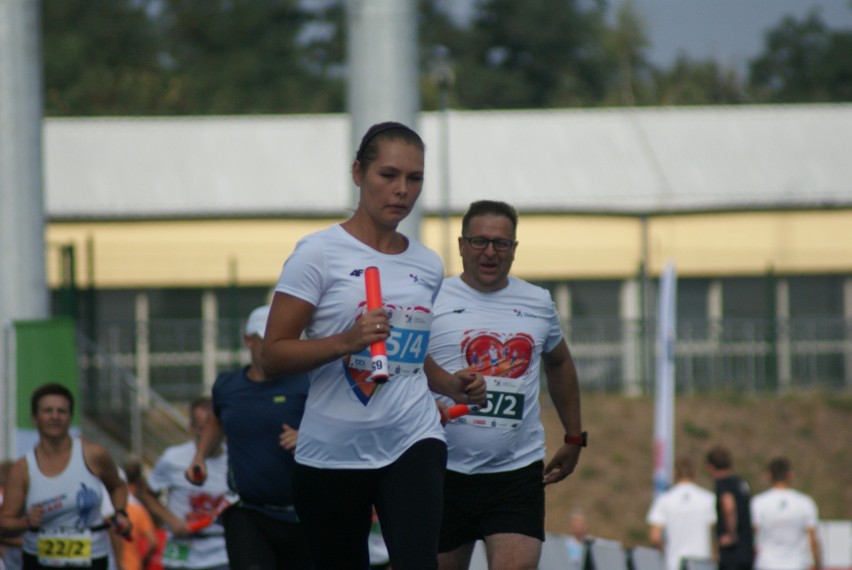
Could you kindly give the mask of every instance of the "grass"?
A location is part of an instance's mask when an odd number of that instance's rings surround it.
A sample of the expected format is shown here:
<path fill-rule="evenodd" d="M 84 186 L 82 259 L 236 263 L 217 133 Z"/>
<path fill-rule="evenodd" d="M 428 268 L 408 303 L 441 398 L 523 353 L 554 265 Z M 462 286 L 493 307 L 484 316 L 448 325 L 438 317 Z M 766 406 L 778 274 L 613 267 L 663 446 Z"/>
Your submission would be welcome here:
<path fill-rule="evenodd" d="M 794 465 L 794 487 L 812 496 L 818 504 L 821 520 L 850 519 L 852 511 L 852 397 L 813 394 L 754 397 L 737 394 L 725 394 L 719 396 L 681 397 L 677 399 L 675 417 L 675 455 L 691 457 L 700 471 L 696 483 L 712 490 L 713 482 L 704 469 L 704 455 L 715 444 L 727 445 L 734 455 L 735 469 L 750 485 L 754 494 L 769 487 L 764 468 L 772 457 L 785 454 Z M 647 543 L 646 514 L 652 498 L 652 448 L 654 401 L 649 398 L 630 398 L 618 395 L 590 394 L 583 397 L 583 425 L 589 432 L 590 446 L 582 452 L 580 463 L 572 477 L 546 489 L 546 531 L 568 534 L 568 512 L 578 507 L 585 510 L 592 535 L 621 541 L 625 548 Z M 550 401 L 544 400 L 543 415 L 549 458 L 561 439 L 563 431 Z"/>

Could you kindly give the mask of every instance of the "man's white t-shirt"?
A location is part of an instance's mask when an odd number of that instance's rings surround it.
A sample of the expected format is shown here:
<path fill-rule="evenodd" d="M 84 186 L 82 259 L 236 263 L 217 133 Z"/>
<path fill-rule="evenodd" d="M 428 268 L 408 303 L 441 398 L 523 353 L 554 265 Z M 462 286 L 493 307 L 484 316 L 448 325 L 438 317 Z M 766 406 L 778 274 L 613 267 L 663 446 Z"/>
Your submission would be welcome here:
<path fill-rule="evenodd" d="M 539 397 L 541 354 L 553 350 L 563 337 L 555 307 L 547 290 L 510 276 L 507 287 L 493 292 L 481 292 L 469 286 L 458 275 L 445 279 L 435 304 L 429 353 L 439 365 L 449 372 L 470 368 L 481 372 L 486 378 L 488 393 L 487 405 L 479 411 L 455 420 L 446 426 L 448 446 L 448 469 L 466 474 L 503 472 L 520 468 L 545 457 L 544 432 L 541 422 Z M 443 398 L 449 406 L 453 404 L 448 398 Z"/>
<path fill-rule="evenodd" d="M 682 558 L 711 558 L 711 526 L 716 523 L 716 499 L 715 494 L 691 482 L 682 482 L 675 485 L 657 497 L 653 502 L 646 519 L 649 525 L 660 526 L 664 529 L 664 550 L 667 570 L 679 570 Z"/>
<path fill-rule="evenodd" d="M 156 462 L 148 479 L 148 485 L 156 493 L 166 491 L 167 497 L 165 505 L 172 513 L 188 522 L 203 518 L 214 512 L 229 491 L 227 483 L 227 452 L 206 459 L 207 478 L 203 485 L 197 486 L 188 482 L 184 474 L 196 452 L 195 442 L 190 441 L 166 449 Z M 188 538 L 180 538 L 169 534 L 163 556 L 163 564 L 168 568 L 205 568 L 228 564 L 223 527 L 215 522 L 195 536 Z"/>
<path fill-rule="evenodd" d="M 311 383 L 296 450 L 296 462 L 318 468 L 378 468 L 392 463 L 414 444 L 428 438 L 445 440 L 437 407 L 429 389 L 423 366 L 429 340 L 433 303 L 443 279 L 443 267 L 436 253 L 410 238 L 407 250 L 398 254 L 384 254 L 355 239 L 338 224 L 301 239 L 284 265 L 275 291 L 296 297 L 313 305 L 316 309 L 305 331 L 307 338 L 323 338 L 349 330 L 366 310 L 365 268 L 372 266 L 379 268 L 383 302 L 393 330 L 386 342 L 389 380 L 381 385 L 369 381 L 371 366 L 369 348 L 321 366 L 310 373 Z"/>
<path fill-rule="evenodd" d="M 756 532 L 756 545 L 757 555 L 754 567 L 759 570 L 802 570 L 810 567 L 813 562 L 809 547 L 808 529 L 816 529 L 818 522 L 818 509 L 812 498 L 793 489 L 772 488 L 753 497 L 751 503 L 752 524 Z"/>

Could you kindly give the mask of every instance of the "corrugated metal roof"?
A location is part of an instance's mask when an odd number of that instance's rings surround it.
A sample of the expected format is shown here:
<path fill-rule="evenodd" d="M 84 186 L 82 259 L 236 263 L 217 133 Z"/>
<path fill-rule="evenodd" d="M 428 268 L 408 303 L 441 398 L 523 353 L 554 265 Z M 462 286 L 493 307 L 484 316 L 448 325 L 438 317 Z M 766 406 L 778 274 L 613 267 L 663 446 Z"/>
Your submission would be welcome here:
<path fill-rule="evenodd" d="M 489 198 L 508 201 L 522 211 L 573 212 L 627 212 L 852 206 L 852 104 L 816 105 L 471 112 L 448 112 L 450 209 L 461 213 L 473 199 Z M 46 119 L 45 124 L 46 204 L 50 219 L 341 215 L 353 205 L 349 171 L 353 153 L 347 115 L 249 117 Z M 441 114 L 422 113 L 419 126 L 427 146 L 427 179 L 420 205 L 426 213 L 443 211 L 441 164 Z"/>

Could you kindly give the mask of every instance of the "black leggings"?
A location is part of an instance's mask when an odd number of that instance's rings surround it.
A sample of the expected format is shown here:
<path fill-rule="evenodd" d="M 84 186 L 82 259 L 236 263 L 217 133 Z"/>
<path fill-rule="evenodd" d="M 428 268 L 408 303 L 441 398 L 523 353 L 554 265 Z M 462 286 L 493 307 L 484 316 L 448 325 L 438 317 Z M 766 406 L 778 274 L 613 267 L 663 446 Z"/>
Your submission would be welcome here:
<path fill-rule="evenodd" d="M 390 566 L 396 570 L 424 570 L 437 568 L 437 548 L 442 509 L 443 481 L 447 455 L 446 443 L 435 439 L 427 439 L 416 443 L 392 464 L 378 469 L 320 469 L 297 464 L 294 476 L 295 507 L 307 536 L 315 569 L 364 570 L 370 567 L 367 540 L 370 529 L 372 506 L 376 509 L 390 557 Z"/>
<path fill-rule="evenodd" d="M 312 566 L 305 536 L 300 524 L 284 522 L 268 516 L 257 510 L 237 505 L 225 510 L 224 519 L 225 536 L 230 568 L 237 570 L 311 570 Z"/>

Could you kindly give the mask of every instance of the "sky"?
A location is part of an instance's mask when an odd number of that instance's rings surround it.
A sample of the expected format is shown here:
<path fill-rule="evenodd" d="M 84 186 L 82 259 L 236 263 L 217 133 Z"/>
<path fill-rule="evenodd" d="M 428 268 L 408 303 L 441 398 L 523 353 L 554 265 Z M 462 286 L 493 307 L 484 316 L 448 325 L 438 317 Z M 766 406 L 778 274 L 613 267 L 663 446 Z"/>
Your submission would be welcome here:
<path fill-rule="evenodd" d="M 645 21 L 651 45 L 647 53 L 651 63 L 661 67 L 669 67 L 681 53 L 698 60 L 712 58 L 722 65 L 735 68 L 742 74 L 746 73 L 748 61 L 763 52 L 765 32 L 777 25 L 788 14 L 799 20 L 807 16 L 812 9 L 818 8 L 824 22 L 832 29 L 852 29 L 852 0 L 633 0 L 637 9 Z M 449 8 L 460 18 L 468 17 L 475 0 L 444 0 Z M 613 11 L 624 0 L 608 0 Z"/>

